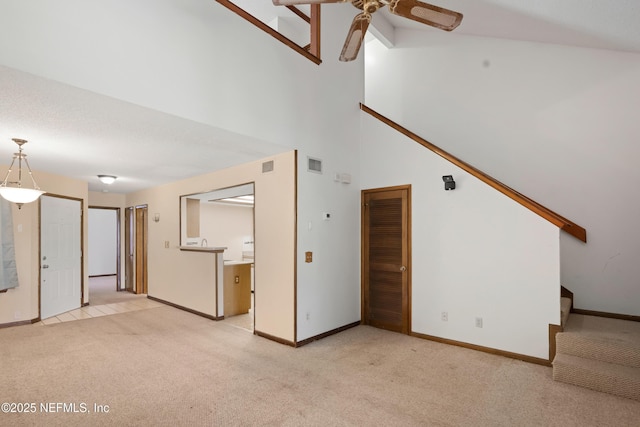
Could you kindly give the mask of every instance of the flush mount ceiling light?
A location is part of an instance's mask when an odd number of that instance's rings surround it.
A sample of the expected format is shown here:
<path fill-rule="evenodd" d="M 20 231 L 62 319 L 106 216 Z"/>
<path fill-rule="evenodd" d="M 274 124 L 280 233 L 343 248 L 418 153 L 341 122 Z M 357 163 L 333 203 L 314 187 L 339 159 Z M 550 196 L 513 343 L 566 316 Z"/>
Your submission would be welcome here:
<path fill-rule="evenodd" d="M 98 175 L 99 180 L 103 183 L 109 185 L 113 184 L 117 177 L 112 175 Z"/>
<path fill-rule="evenodd" d="M 18 153 L 14 153 L 12 161 L 7 173 L 3 181 L 0 185 L 0 196 L 9 201 L 17 204 L 20 209 L 24 203 L 30 203 L 38 199 L 45 191 L 40 190 L 33 177 L 31 169 L 26 158 L 27 154 L 23 154 L 23 150 L 22 146 L 28 142 L 22 139 L 13 138 L 12 140 L 18 145 L 19 149 Z M 33 185 L 33 189 L 22 187 L 22 165 L 23 159 L 26 166 Z M 18 159 L 18 177 L 17 181 L 9 181 L 10 176 L 16 159 Z"/>

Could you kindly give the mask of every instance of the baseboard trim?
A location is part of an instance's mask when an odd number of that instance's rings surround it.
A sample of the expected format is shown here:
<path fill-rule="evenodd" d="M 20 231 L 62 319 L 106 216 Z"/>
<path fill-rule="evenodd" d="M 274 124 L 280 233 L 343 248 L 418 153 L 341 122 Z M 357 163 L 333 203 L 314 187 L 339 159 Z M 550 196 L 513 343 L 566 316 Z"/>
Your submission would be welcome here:
<path fill-rule="evenodd" d="M 27 325 L 34 324 L 40 321 L 40 319 L 39 318 L 35 318 L 33 319 L 20 321 L 1 324 L 0 325 L 0 329 L 12 327 L 17 326 Z"/>
<path fill-rule="evenodd" d="M 593 316 L 609 318 L 629 321 L 640 322 L 640 316 L 634 315 L 629 315 L 614 313 L 596 311 L 573 308 L 570 313 Z"/>
<path fill-rule="evenodd" d="M 421 338 L 449 345 L 453 345 L 483 352 L 519 360 L 530 363 L 551 367 L 551 362 L 548 360 L 502 350 L 477 345 L 449 339 L 413 332 L 409 335 L 419 338 Z"/>
<path fill-rule="evenodd" d="M 211 315 L 195 310 L 161 299 L 148 295 L 147 296 L 148 299 L 159 302 L 178 309 L 215 321 L 223 320 L 224 316 L 218 317 Z"/>
<path fill-rule="evenodd" d="M 282 344 L 293 347 L 296 347 L 296 344 L 292 341 L 287 340 L 256 330 L 254 330 L 254 335 L 256 335 L 269 340 Z"/>
<path fill-rule="evenodd" d="M 346 330 L 360 325 L 362 322 L 358 321 L 334 329 L 318 335 L 303 340 L 296 343 L 296 347 L 300 347 L 308 344 L 314 341 L 325 338 L 332 335 L 342 332 Z"/>

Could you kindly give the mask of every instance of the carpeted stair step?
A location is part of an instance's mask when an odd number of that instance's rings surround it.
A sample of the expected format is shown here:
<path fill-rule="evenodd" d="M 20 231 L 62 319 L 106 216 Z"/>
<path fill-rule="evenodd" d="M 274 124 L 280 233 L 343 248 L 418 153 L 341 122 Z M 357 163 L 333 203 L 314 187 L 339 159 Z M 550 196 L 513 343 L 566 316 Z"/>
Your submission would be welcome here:
<path fill-rule="evenodd" d="M 573 301 L 569 298 L 565 297 L 561 297 L 561 326 L 564 328 L 568 319 L 570 313 L 572 302 Z"/>
<path fill-rule="evenodd" d="M 553 376 L 554 380 L 579 386 L 640 401 L 640 368 L 621 365 L 559 353 L 553 361 Z"/>
<path fill-rule="evenodd" d="M 630 340 L 626 340 L 614 335 L 609 336 L 605 335 L 586 335 L 582 333 L 574 332 L 561 332 L 556 335 L 556 353 L 585 358 L 637 368 L 640 368 L 640 342 Z"/>

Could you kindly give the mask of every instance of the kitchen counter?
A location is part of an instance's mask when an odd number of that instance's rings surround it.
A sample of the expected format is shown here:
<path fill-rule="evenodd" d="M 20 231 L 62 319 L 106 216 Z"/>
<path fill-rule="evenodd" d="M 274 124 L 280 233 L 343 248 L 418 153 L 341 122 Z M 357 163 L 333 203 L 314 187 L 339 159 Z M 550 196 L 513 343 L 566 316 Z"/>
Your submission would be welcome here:
<path fill-rule="evenodd" d="M 224 260 L 224 265 L 237 265 L 248 264 L 252 264 L 255 262 L 252 260 Z"/>
<path fill-rule="evenodd" d="M 227 249 L 226 247 L 204 247 L 193 245 L 191 246 L 181 246 L 178 248 L 182 251 L 206 252 L 213 253 L 220 253 Z"/>

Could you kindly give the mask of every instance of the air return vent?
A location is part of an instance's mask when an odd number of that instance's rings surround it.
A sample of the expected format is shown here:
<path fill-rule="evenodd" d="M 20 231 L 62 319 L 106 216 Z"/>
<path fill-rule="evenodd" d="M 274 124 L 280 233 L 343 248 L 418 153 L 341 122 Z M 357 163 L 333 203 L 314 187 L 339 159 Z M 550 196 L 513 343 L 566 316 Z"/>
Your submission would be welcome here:
<path fill-rule="evenodd" d="M 308 158 L 308 171 L 316 173 L 322 173 L 322 160 L 309 157 Z"/>
<path fill-rule="evenodd" d="M 263 162 L 262 165 L 262 173 L 265 173 L 270 172 L 274 170 L 274 162 L 272 159 L 271 161 Z"/>

